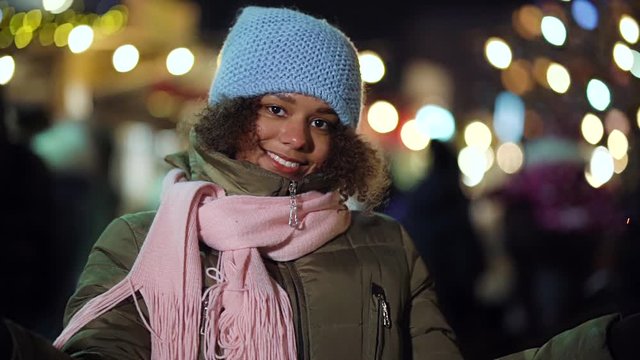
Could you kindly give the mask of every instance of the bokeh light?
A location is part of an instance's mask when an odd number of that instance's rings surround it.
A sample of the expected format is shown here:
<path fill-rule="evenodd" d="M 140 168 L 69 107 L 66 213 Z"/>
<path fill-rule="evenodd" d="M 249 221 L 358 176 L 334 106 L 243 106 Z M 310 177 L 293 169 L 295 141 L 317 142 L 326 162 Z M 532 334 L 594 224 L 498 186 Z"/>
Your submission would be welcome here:
<path fill-rule="evenodd" d="M 420 130 L 431 139 L 436 139 L 444 141 L 450 140 L 453 136 L 455 132 L 455 120 L 452 114 L 449 110 L 437 105 L 430 104 L 424 106 L 417 111 L 416 118 L 419 130 Z"/>
<path fill-rule="evenodd" d="M 544 39 L 551 44 L 557 46 L 561 46 L 565 43 L 567 35 L 567 31 L 565 26 L 563 22 L 558 18 L 553 16 L 543 16 L 541 23 L 541 31 Z"/>
<path fill-rule="evenodd" d="M 534 85 L 533 79 L 530 74 L 530 64 L 525 60 L 520 59 L 520 60 L 513 61 L 509 67 L 501 72 L 501 79 L 504 86 L 507 90 L 519 95 L 523 95 L 532 89 Z"/>
<path fill-rule="evenodd" d="M 545 88 L 549 89 L 550 87 L 547 80 L 547 73 L 548 69 L 552 62 L 548 58 L 542 57 L 536 57 L 533 62 L 532 72 L 533 76 L 537 83 Z"/>
<path fill-rule="evenodd" d="M 621 42 L 617 42 L 614 46 L 613 51 L 613 58 L 615 63 L 621 70 L 628 71 L 632 69 L 634 65 L 634 56 L 629 47 L 625 44 Z"/>
<path fill-rule="evenodd" d="M 491 37 L 486 41 L 485 46 L 485 55 L 490 64 L 495 67 L 499 69 L 506 69 L 511 64 L 512 58 L 512 52 L 508 44 L 503 40 L 499 38 L 495 37 Z"/>
<path fill-rule="evenodd" d="M 56 24 L 54 23 L 45 23 L 41 28 L 38 33 L 39 39 L 40 44 L 43 46 L 48 46 L 54 43 L 54 35 L 56 28 Z"/>
<path fill-rule="evenodd" d="M 612 131 L 617 129 L 623 133 L 623 134 L 628 135 L 630 131 L 630 127 L 629 120 L 624 112 L 616 108 L 611 108 L 605 116 L 604 121 L 604 126 L 607 133 L 611 133 Z"/>
<path fill-rule="evenodd" d="M 493 149 L 490 147 L 488 147 L 485 151 L 486 164 L 486 168 L 485 171 L 489 171 L 493 164 L 494 164 L 495 156 Z"/>
<path fill-rule="evenodd" d="M 15 61 L 12 56 L 8 55 L 0 57 L 0 85 L 4 85 L 8 83 L 12 78 L 14 74 L 15 70 Z"/>
<path fill-rule="evenodd" d="M 177 108 L 176 101 L 173 96 L 165 91 L 160 90 L 156 90 L 151 93 L 148 97 L 146 103 L 147 109 L 151 115 L 157 118 L 167 118 L 173 115 Z"/>
<path fill-rule="evenodd" d="M 133 70 L 136 66 L 139 60 L 139 53 L 138 49 L 134 46 L 130 44 L 126 44 L 117 48 L 114 52 L 112 59 L 113 65 L 116 71 L 121 72 L 127 72 Z"/>
<path fill-rule="evenodd" d="M 87 50 L 91 45 L 93 43 L 94 35 L 93 29 L 87 25 L 79 25 L 71 30 L 68 37 L 68 43 L 70 51 L 74 53 L 81 53 Z"/>
<path fill-rule="evenodd" d="M 628 15 L 623 15 L 620 20 L 619 25 L 619 29 L 620 33 L 624 40 L 631 44 L 635 44 L 637 42 L 640 35 L 640 29 L 638 24 L 636 20 L 632 17 Z"/>
<path fill-rule="evenodd" d="M 430 141 L 430 137 L 421 130 L 420 130 L 417 122 L 414 118 L 404 123 L 401 128 L 400 135 L 402 143 L 409 149 L 415 151 L 419 151 L 425 149 L 429 145 Z"/>
<path fill-rule="evenodd" d="M 487 168 L 487 158 L 483 149 L 473 146 L 467 146 L 460 150 L 457 160 L 458 166 L 460 170 L 465 176 L 463 179 L 464 184 L 471 187 L 480 183 L 483 178 Z"/>
<path fill-rule="evenodd" d="M 607 149 L 602 146 L 598 146 L 593 151 L 589 163 L 589 167 L 584 176 L 591 186 L 597 188 L 608 182 L 612 177 L 614 173 L 614 162 L 613 158 Z"/>
<path fill-rule="evenodd" d="M 627 167 L 629 160 L 628 155 L 626 154 L 620 159 L 615 159 L 614 157 L 614 173 L 619 174 L 621 174 Z"/>
<path fill-rule="evenodd" d="M 616 129 L 611 132 L 608 137 L 607 142 L 607 147 L 611 156 L 615 159 L 622 159 L 627 153 L 629 144 L 628 140 L 624 134 L 620 131 Z"/>
<path fill-rule="evenodd" d="M 70 32 L 73 30 L 73 25 L 70 23 L 64 23 L 56 28 L 54 34 L 54 42 L 56 46 L 61 47 L 65 46 L 68 44 L 68 40 Z"/>
<path fill-rule="evenodd" d="M 56 14 L 62 13 L 71 7 L 73 0 L 43 0 L 42 3 L 45 10 L 51 13 Z"/>
<path fill-rule="evenodd" d="M 33 38 L 33 32 L 29 30 L 29 29 L 25 27 L 20 27 L 22 28 L 19 28 L 15 35 L 14 39 L 14 43 L 17 49 L 21 49 L 25 47 L 30 43 Z"/>
<path fill-rule="evenodd" d="M 572 15 L 576 23 L 582 28 L 586 30 L 592 30 L 596 28 L 598 24 L 598 13 L 597 9 L 590 1 L 586 0 L 575 0 L 572 2 L 571 11 Z"/>
<path fill-rule="evenodd" d="M 551 63 L 547 70 L 547 81 L 551 89 L 556 92 L 562 94 L 566 92 L 569 88 L 571 84 L 571 80 L 570 75 L 568 71 L 565 67 L 560 64 L 556 63 Z"/>
<path fill-rule="evenodd" d="M 127 11 L 126 7 L 122 6 L 115 6 L 112 8 L 97 19 L 94 23 L 94 25 L 100 33 L 107 35 L 113 34 L 117 32 L 123 28 L 127 21 Z"/>
<path fill-rule="evenodd" d="M 595 109 L 601 111 L 605 110 L 609 106 L 611 102 L 611 94 L 609 89 L 607 85 L 602 81 L 598 79 L 592 79 L 588 82 L 586 91 L 588 103 Z"/>
<path fill-rule="evenodd" d="M 512 174 L 517 172 L 522 167 L 524 160 L 524 155 L 522 149 L 516 144 L 511 142 L 507 142 L 500 145 L 497 150 L 496 159 L 498 165 L 501 170 L 508 174 Z"/>
<path fill-rule="evenodd" d="M 630 71 L 635 78 L 640 78 L 640 52 L 637 51 L 632 49 L 631 52 L 633 56 L 633 65 Z"/>
<path fill-rule="evenodd" d="M 600 119 L 595 115 L 588 112 L 583 118 L 581 124 L 581 131 L 584 138 L 587 142 L 594 145 L 598 143 L 602 138 L 604 134 L 604 128 Z"/>
<path fill-rule="evenodd" d="M 381 58 L 378 54 L 374 52 L 369 50 L 364 50 L 359 55 L 359 62 L 362 76 L 362 80 L 367 83 L 376 83 L 380 81 L 383 77 L 385 73 L 385 66 Z"/>
<path fill-rule="evenodd" d="M 489 148 L 492 142 L 492 135 L 490 130 L 488 126 L 482 122 L 477 120 L 470 123 L 465 127 L 464 134 L 464 138 L 467 146 L 472 147 L 476 147 L 482 150 Z"/>
<path fill-rule="evenodd" d="M 518 96 L 510 92 L 504 91 L 499 94 L 496 98 L 493 117 L 493 125 L 496 136 L 501 142 L 519 142 L 523 136 L 524 128 L 524 124 L 525 108 L 523 100 Z"/>
<path fill-rule="evenodd" d="M 395 107 L 390 103 L 386 101 L 377 101 L 371 105 L 367 113 L 367 119 L 370 127 L 375 131 L 379 133 L 387 133 L 395 130 L 398 124 L 399 116 Z"/>
<path fill-rule="evenodd" d="M 541 33 L 540 25 L 542 17 L 542 11 L 537 6 L 531 5 L 524 5 L 514 13 L 513 20 L 515 30 L 525 39 L 532 40 L 540 35 Z"/>
<path fill-rule="evenodd" d="M 24 18 L 23 21 L 23 28 L 29 29 L 27 30 L 31 32 L 32 32 L 39 28 L 42 22 L 42 18 L 43 18 L 41 10 L 37 9 L 33 9 L 26 13 Z"/>
<path fill-rule="evenodd" d="M 195 58 L 192 52 L 188 48 L 180 47 L 182 48 L 177 48 L 171 51 L 167 57 L 166 66 L 169 72 L 173 75 L 179 76 L 188 73 L 192 68 L 194 64 Z"/>

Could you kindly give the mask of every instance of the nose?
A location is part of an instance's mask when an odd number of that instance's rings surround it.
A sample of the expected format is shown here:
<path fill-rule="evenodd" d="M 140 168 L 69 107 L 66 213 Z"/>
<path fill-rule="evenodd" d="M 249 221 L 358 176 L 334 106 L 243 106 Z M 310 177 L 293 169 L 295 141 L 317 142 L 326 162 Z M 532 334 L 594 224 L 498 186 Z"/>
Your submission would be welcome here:
<path fill-rule="evenodd" d="M 285 144 L 294 149 L 298 150 L 303 149 L 310 143 L 309 138 L 310 136 L 308 126 L 304 119 L 290 118 L 283 122 L 280 131 L 280 141 Z"/>

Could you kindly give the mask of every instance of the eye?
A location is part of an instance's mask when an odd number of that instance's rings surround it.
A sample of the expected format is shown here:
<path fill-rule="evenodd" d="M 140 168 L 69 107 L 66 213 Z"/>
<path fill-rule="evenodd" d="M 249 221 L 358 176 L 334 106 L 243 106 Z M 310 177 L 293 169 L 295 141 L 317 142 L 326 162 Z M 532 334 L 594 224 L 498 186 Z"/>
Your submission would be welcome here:
<path fill-rule="evenodd" d="M 331 130 L 334 126 L 334 124 L 326 120 L 322 119 L 313 119 L 311 122 L 311 126 L 323 130 Z"/>
<path fill-rule="evenodd" d="M 281 107 L 276 105 L 267 105 L 267 110 L 277 116 L 285 116 L 286 114 L 285 110 Z"/>

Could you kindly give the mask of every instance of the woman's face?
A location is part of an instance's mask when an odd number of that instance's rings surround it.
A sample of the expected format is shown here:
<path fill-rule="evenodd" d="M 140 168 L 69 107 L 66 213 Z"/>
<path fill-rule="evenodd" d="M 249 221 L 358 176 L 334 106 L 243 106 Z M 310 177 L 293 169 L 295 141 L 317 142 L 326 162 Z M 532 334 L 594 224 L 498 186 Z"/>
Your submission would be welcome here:
<path fill-rule="evenodd" d="M 250 162 L 272 172 L 293 180 L 297 180 L 318 170 L 327 159 L 329 155 L 331 135 L 339 122 L 337 114 L 324 102 L 314 97 L 293 93 L 267 94 L 261 98 L 256 123 L 256 128 L 258 140 L 256 144 L 236 153 L 236 159 Z"/>

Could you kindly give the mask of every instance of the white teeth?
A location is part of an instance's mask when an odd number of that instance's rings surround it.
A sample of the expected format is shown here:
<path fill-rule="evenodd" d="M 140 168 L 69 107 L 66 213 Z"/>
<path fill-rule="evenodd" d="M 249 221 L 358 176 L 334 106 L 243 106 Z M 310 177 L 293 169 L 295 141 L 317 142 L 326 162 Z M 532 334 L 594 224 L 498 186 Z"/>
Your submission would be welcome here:
<path fill-rule="evenodd" d="M 283 159 L 277 155 L 273 153 L 269 152 L 267 152 L 270 157 L 280 164 L 287 167 L 293 168 L 297 168 L 301 165 L 299 163 L 293 162 L 288 161 Z"/>

